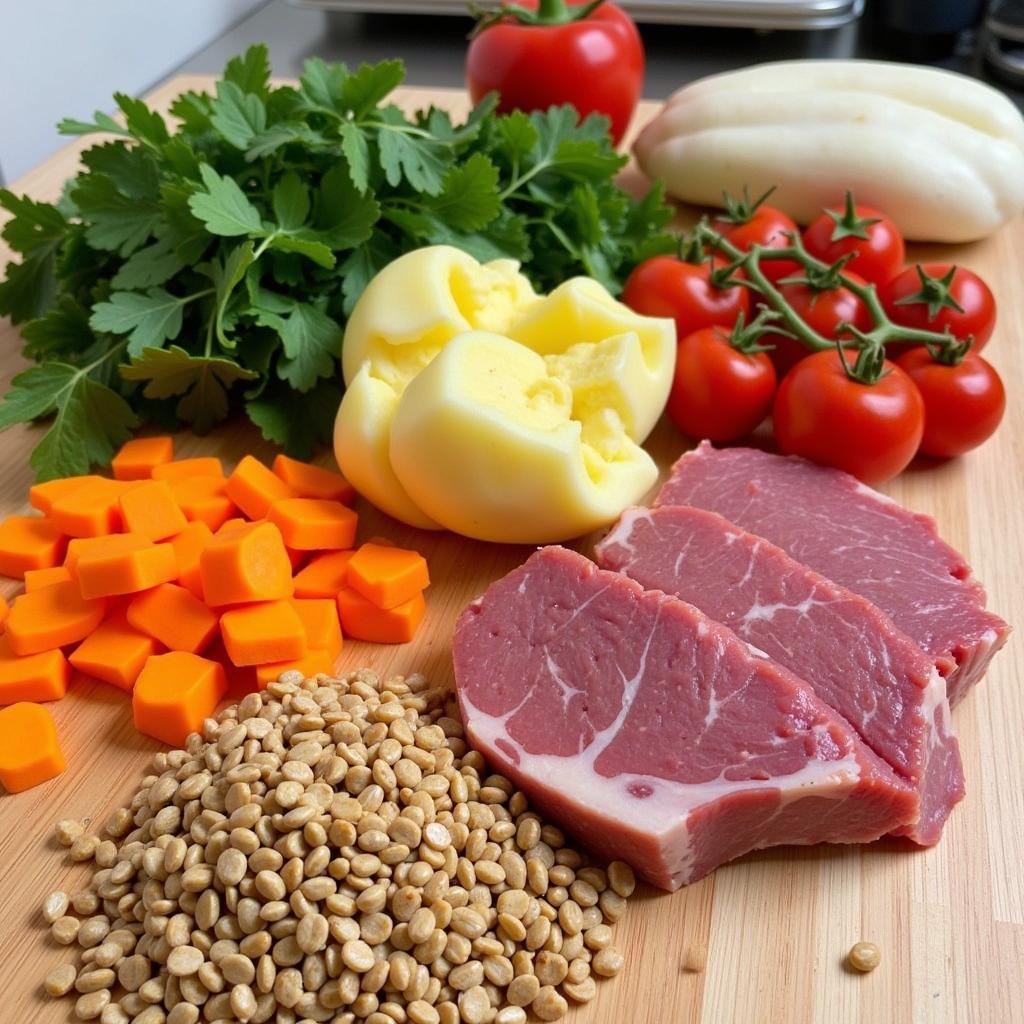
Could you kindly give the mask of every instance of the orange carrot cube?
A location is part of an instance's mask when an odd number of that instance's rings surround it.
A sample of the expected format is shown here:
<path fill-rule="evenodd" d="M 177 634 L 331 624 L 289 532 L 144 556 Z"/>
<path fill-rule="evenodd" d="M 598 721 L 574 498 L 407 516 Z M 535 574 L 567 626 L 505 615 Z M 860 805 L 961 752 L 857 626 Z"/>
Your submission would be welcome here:
<path fill-rule="evenodd" d="M 66 694 L 71 672 L 62 650 L 56 649 L 20 657 L 14 653 L 7 637 L 0 637 L 0 706 L 25 701 L 41 702 L 60 699 Z"/>
<path fill-rule="evenodd" d="M 187 652 L 174 651 L 150 657 L 137 678 L 132 697 L 134 724 L 139 731 L 172 746 L 183 747 L 189 734 L 201 730 L 204 719 L 212 715 L 226 688 L 226 679 L 223 667 L 215 662 Z"/>
<path fill-rule="evenodd" d="M 278 526 L 286 545 L 293 549 L 306 551 L 315 550 L 348 549 L 354 544 L 358 519 L 354 511 L 338 502 L 318 499 L 294 498 L 275 501 L 268 513 L 268 520 Z"/>
<path fill-rule="evenodd" d="M 71 537 L 89 537 L 118 532 L 122 527 L 119 500 L 126 489 L 135 485 L 131 482 L 116 481 L 103 478 L 95 478 L 58 497 L 49 508 L 49 517 L 59 531 Z"/>
<path fill-rule="evenodd" d="M 56 583 L 66 581 L 72 578 L 67 567 L 63 565 L 59 565 L 49 568 L 26 571 L 24 577 L 25 592 L 31 592 Z"/>
<path fill-rule="evenodd" d="M 347 567 L 354 551 L 333 551 L 316 557 L 294 577 L 294 593 L 297 598 L 335 598 L 339 592 L 346 584 Z"/>
<path fill-rule="evenodd" d="M 381 609 L 347 586 L 339 592 L 337 599 L 343 632 L 347 636 L 372 642 L 391 644 L 404 643 L 412 640 L 425 612 L 425 602 L 421 592 L 408 601 L 391 609 Z"/>
<path fill-rule="evenodd" d="M 295 497 L 295 493 L 284 481 L 250 454 L 241 459 L 227 480 L 226 494 L 249 519 L 259 519 L 265 517 L 272 503 L 288 498 Z"/>
<path fill-rule="evenodd" d="M 210 606 L 285 599 L 293 595 L 291 567 L 280 532 L 272 523 L 261 523 L 216 534 L 200 554 L 200 570 L 204 599 Z"/>
<path fill-rule="evenodd" d="M 220 624 L 223 643 L 230 659 L 237 667 L 285 661 L 301 657 L 306 653 L 307 643 L 303 623 L 291 602 L 283 600 L 251 604 L 229 610 L 222 615 Z"/>
<path fill-rule="evenodd" d="M 106 602 L 102 600 L 89 600 L 83 597 L 74 581 L 65 581 L 19 596 L 13 603 L 7 625 L 6 635 L 14 654 L 24 656 L 54 649 L 78 642 L 99 626 L 106 610 Z"/>
<path fill-rule="evenodd" d="M 115 479 L 121 480 L 149 479 L 155 467 L 162 464 L 170 463 L 174 458 L 173 437 L 164 435 L 134 438 L 126 442 L 114 457 L 111 464 Z"/>
<path fill-rule="evenodd" d="M 213 537 L 211 529 L 205 522 L 197 521 L 188 524 L 184 530 L 169 541 L 175 552 L 178 569 L 177 582 L 188 590 L 196 597 L 202 600 L 203 594 L 200 572 L 200 561 L 201 553 Z"/>
<path fill-rule="evenodd" d="M 223 468 L 219 459 L 215 457 L 195 457 L 162 464 L 153 468 L 152 477 L 170 482 L 197 476 L 214 477 L 224 477 Z"/>
<path fill-rule="evenodd" d="M 133 627 L 157 640 L 169 650 L 184 651 L 201 654 L 217 633 L 218 616 L 186 588 L 170 583 L 165 583 L 134 598 L 127 607 L 127 620 Z"/>
<path fill-rule="evenodd" d="M 39 704 L 22 702 L 0 710 L 0 781 L 9 793 L 21 792 L 53 778 L 65 770 L 66 763 L 58 742 L 55 728 L 51 714 Z"/>
<path fill-rule="evenodd" d="M 193 476 L 169 482 L 175 499 L 187 519 L 191 521 L 203 521 L 211 530 L 216 531 L 236 514 L 236 508 L 225 492 L 226 480 L 221 476 Z"/>
<path fill-rule="evenodd" d="M 303 625 L 308 649 L 325 651 L 335 659 L 342 649 L 343 641 L 336 601 L 329 598 L 321 599 L 293 599 L 293 605 Z"/>
<path fill-rule="evenodd" d="M 0 573 L 15 578 L 23 578 L 26 571 L 50 568 L 59 565 L 63 558 L 67 540 L 49 519 L 38 516 L 9 516 L 0 523 Z"/>
<path fill-rule="evenodd" d="M 129 533 L 120 533 L 103 536 L 84 538 L 74 538 L 69 541 L 64 564 L 71 578 L 77 580 L 78 563 L 82 558 L 103 554 L 111 554 L 151 547 L 153 543 L 140 535 Z"/>
<path fill-rule="evenodd" d="M 96 475 L 82 475 L 51 480 L 31 485 L 29 491 L 29 505 L 47 515 L 52 506 L 58 499 L 71 493 L 85 484 L 104 479 Z"/>
<path fill-rule="evenodd" d="M 383 609 L 390 609 L 409 601 L 430 584 L 427 562 L 419 552 L 394 547 L 368 543 L 361 546 L 349 560 L 346 583 L 372 603 Z"/>
<path fill-rule="evenodd" d="M 283 454 L 278 454 L 273 462 L 272 471 L 291 488 L 298 497 L 340 501 L 349 505 L 356 497 L 355 489 L 341 474 L 322 467 L 292 459 Z"/>
<path fill-rule="evenodd" d="M 149 546 L 113 552 L 100 552 L 81 556 L 77 561 L 76 574 L 79 587 L 84 598 L 97 598 L 136 593 L 176 579 L 178 572 L 177 562 L 173 546 L 167 543 L 155 544 Z"/>
<path fill-rule="evenodd" d="M 148 659 L 159 651 L 159 644 L 151 637 L 137 630 L 130 625 L 123 610 L 119 609 L 109 614 L 102 624 L 73 651 L 69 658 L 71 665 L 77 670 L 130 693 L 138 676 Z"/>
<path fill-rule="evenodd" d="M 178 534 L 184 529 L 188 522 L 184 513 L 177 503 L 170 487 L 165 480 L 146 480 L 122 495 L 119 504 L 125 530 L 145 537 L 152 541 L 165 540 Z"/>

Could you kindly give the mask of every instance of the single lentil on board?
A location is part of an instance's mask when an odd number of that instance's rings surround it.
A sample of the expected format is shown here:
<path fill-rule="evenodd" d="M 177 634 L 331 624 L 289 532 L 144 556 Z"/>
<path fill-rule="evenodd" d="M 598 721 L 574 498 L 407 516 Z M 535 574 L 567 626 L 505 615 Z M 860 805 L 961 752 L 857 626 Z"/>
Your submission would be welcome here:
<path fill-rule="evenodd" d="M 467 747 L 452 697 L 417 675 L 381 680 L 362 669 L 339 679 L 286 672 L 264 692 L 250 694 L 189 737 L 186 749 L 159 753 L 130 806 L 114 813 L 102 843 L 61 823 L 71 857 L 97 863 L 89 888 L 71 897 L 59 892 L 47 898 L 42 913 L 58 943 L 80 947 L 80 965 L 63 964 L 48 975 L 43 989 L 53 996 L 76 994 L 75 1016 L 104 1024 L 295 1023 L 525 1024 L 527 1012 L 551 1022 L 596 995 L 595 976 L 611 977 L 625 960 L 611 944 L 612 930 L 636 884 L 631 869 L 618 861 L 603 871 L 568 846 L 560 829 L 542 822 L 505 777 L 488 774 L 482 756 Z"/>

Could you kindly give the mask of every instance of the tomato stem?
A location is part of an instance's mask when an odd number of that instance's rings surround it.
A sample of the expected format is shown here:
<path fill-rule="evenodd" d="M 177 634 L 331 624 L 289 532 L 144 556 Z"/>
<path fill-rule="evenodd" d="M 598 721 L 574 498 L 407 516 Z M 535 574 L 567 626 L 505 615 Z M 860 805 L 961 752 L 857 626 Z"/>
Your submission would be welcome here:
<path fill-rule="evenodd" d="M 970 341 L 960 342 L 948 330 L 940 332 L 908 327 L 894 323 L 886 314 L 873 283 L 863 283 L 842 273 L 842 263 L 830 265 L 812 256 L 797 235 L 788 232 L 789 246 L 774 249 L 757 243 L 743 251 L 713 228 L 705 216 L 693 229 L 692 240 L 728 258 L 729 283 L 747 287 L 759 293 L 765 304 L 778 313 L 789 332 L 807 348 L 816 351 L 851 349 L 858 352 L 852 365 L 840 354 L 851 378 L 864 383 L 873 383 L 883 375 L 885 346 L 892 344 L 925 345 L 937 361 L 954 363 L 962 360 L 970 346 Z M 804 269 L 804 277 L 812 282 L 825 280 L 849 291 L 864 303 L 874 326 L 869 331 L 862 331 L 850 324 L 841 324 L 837 331 L 848 336 L 848 340 L 837 341 L 824 337 L 803 320 L 761 268 L 762 260 L 788 260 L 797 262 Z"/>
<path fill-rule="evenodd" d="M 476 3 L 470 3 L 469 12 L 477 21 L 470 35 L 471 39 L 498 22 L 514 22 L 524 26 L 539 27 L 565 25 L 584 20 L 606 1 L 596 0 L 580 5 L 571 5 L 565 0 L 539 0 L 537 9 L 527 8 L 515 3 L 502 3 L 494 9 L 487 9 Z"/>

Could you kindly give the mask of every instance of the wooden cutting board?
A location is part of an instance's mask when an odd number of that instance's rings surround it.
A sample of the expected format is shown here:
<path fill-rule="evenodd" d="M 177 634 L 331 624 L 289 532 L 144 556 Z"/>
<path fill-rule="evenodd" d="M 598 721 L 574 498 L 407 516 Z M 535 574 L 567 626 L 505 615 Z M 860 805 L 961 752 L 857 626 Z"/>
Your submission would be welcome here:
<path fill-rule="evenodd" d="M 749 855 L 672 896 L 642 887 L 616 930 L 615 943 L 627 952 L 627 967 L 617 980 L 601 984 L 598 999 L 566 1018 L 574 1024 L 783 1024 L 881 1024 L 954 1021 L 969 1023 L 1021 1020 L 1024 990 L 1024 657 L 1015 635 L 987 678 L 955 712 L 968 789 L 938 848 L 921 852 L 891 840 L 861 847 L 780 848 Z M 25 794 L 0 796 L 0 1023 L 69 1021 L 71 1001 L 48 1002 L 39 989 L 44 974 L 68 956 L 49 937 L 38 910 L 45 895 L 55 889 L 76 890 L 89 875 L 53 843 L 52 826 L 60 818 L 90 819 L 100 829 L 112 810 L 130 799 L 158 745 L 134 731 L 124 693 L 79 677 L 65 700 L 52 707 L 69 766 L 64 775 Z M 918 247 L 911 256 L 955 260 L 980 272 L 993 285 L 1000 307 L 999 326 L 986 352 L 1008 384 L 1009 408 L 1002 429 L 984 448 L 948 465 L 913 468 L 884 489 L 898 501 L 935 517 L 946 540 L 965 553 L 988 588 L 991 606 L 1012 623 L 1024 621 L 1024 457 L 1024 403 L 1017 388 L 1024 388 L 1024 293 L 1018 284 L 1024 259 L 1024 223 L 1018 221 L 987 241 L 963 247 Z M 451 683 L 450 634 L 457 613 L 492 581 L 523 561 L 530 549 L 479 544 L 453 535 L 418 533 L 361 505 L 362 537 L 382 533 L 420 548 L 429 558 L 433 580 L 427 619 L 415 643 L 394 648 L 347 642 L 339 667 L 425 672 L 433 681 Z M 24 512 L 31 475 L 26 459 L 41 430 L 17 428 L 0 435 L 0 514 Z M 229 465 L 248 451 L 268 460 L 274 452 L 253 430 L 237 422 L 201 439 L 185 434 L 176 440 L 180 455 L 219 454 Z M 14 191 L 52 200 L 74 170 L 81 144 L 70 145 L 14 185 Z M 882 949 L 883 965 L 870 976 L 855 975 L 842 967 L 846 951 L 858 939 L 872 939 Z M 469 105 L 460 91 L 405 89 L 400 99 L 411 108 L 436 103 L 462 115 Z M 0 322 L 0 371 L 4 383 L 22 367 L 18 331 Z M 664 422 L 648 444 L 664 469 L 680 454 L 687 442 Z M 209 79 L 177 78 L 151 96 L 160 108 L 184 88 L 209 88 Z M 658 105 L 645 102 L 639 121 L 652 117 Z"/>

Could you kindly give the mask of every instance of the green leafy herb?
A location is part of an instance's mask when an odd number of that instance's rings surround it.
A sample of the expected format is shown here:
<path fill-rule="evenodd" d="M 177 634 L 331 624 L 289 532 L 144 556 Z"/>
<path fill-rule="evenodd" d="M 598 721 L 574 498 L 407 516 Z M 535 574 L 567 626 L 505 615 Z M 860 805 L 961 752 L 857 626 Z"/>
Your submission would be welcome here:
<path fill-rule="evenodd" d="M 634 262 L 667 246 L 663 229 L 670 215 L 659 189 L 634 202 L 613 180 L 626 159 L 613 150 L 604 118 L 578 119 L 572 107 L 498 116 L 493 95 L 477 106 L 462 125 L 437 108 L 409 116 L 389 98 L 405 75 L 400 60 L 350 69 L 314 58 L 307 61 L 298 86 L 271 86 L 267 48 L 257 45 L 229 62 L 213 93 L 184 92 L 171 106 L 175 127 L 137 98 L 115 94 L 119 118 L 97 112 L 91 121 L 63 120 L 63 134 L 105 136 L 82 155 L 83 168 L 53 205 L 0 190 L 0 205 L 12 214 L 1 233 L 16 256 L 0 285 L 0 312 L 23 326 L 25 356 L 41 364 L 16 376 L 0 409 L 0 427 L 53 417 L 32 458 L 40 477 L 82 472 L 104 462 L 139 422 L 186 423 L 202 433 L 235 411 L 244 411 L 268 438 L 303 456 L 328 438 L 340 395 L 338 363 L 345 319 L 374 273 L 402 253 L 427 244 L 453 244 L 481 259 L 517 258 L 537 288 L 547 290 L 573 274 L 590 273 L 615 292 Z"/>

